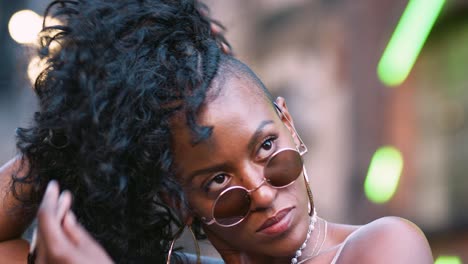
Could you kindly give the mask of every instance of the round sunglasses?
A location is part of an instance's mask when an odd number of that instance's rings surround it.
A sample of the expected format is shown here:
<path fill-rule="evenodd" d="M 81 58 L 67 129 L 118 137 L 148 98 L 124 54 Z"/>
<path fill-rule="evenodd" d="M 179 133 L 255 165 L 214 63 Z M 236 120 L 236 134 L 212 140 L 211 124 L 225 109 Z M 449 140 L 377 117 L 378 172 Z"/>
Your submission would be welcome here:
<path fill-rule="evenodd" d="M 215 223 L 224 227 L 230 227 L 238 224 L 244 220 L 250 212 L 251 202 L 251 193 L 258 189 L 266 183 L 273 187 L 278 189 L 287 187 L 294 183 L 300 175 L 303 169 L 303 162 L 302 157 L 298 150 L 291 148 L 282 148 L 274 153 L 268 160 L 264 168 L 263 179 L 261 183 L 256 187 L 250 190 L 240 186 L 232 186 L 221 192 L 214 202 L 212 209 L 212 219 L 209 220 L 202 216 L 202 220 L 208 225 Z"/>

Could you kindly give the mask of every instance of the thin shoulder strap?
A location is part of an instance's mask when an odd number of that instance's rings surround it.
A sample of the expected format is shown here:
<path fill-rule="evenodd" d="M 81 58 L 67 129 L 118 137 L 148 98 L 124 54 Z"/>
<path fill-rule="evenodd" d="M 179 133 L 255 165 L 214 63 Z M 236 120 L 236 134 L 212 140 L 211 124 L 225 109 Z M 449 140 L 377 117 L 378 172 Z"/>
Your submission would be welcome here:
<path fill-rule="evenodd" d="M 360 229 L 359 227 L 358 229 L 354 230 L 351 234 L 350 233 L 342 243 L 337 251 L 336 255 L 335 256 L 331 262 L 330 264 L 335 264 L 338 259 L 339 258 L 342 251 L 347 242 L 354 233 Z"/>

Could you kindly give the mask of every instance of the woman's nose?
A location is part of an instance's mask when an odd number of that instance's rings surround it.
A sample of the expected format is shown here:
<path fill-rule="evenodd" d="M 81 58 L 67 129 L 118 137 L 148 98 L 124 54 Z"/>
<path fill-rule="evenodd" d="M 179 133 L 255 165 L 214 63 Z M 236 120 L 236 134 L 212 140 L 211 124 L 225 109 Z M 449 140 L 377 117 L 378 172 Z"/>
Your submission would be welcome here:
<path fill-rule="evenodd" d="M 254 211 L 269 208 L 273 202 L 276 198 L 277 192 L 278 190 L 270 185 L 267 181 L 263 174 L 264 170 L 263 166 L 254 165 L 245 170 L 245 178 L 248 183 L 245 187 L 249 189 L 250 196 L 251 200 L 251 206 L 250 210 Z"/>

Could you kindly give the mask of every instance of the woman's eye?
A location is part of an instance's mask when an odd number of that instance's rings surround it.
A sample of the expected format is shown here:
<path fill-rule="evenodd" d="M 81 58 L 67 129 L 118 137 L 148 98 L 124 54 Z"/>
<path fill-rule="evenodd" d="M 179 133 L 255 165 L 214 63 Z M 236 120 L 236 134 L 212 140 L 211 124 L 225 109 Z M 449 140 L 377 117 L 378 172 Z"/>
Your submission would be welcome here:
<path fill-rule="evenodd" d="M 277 138 L 269 138 L 265 140 L 260 147 L 259 151 L 257 155 L 257 159 L 261 160 L 267 158 L 271 155 L 275 148 L 274 149 L 275 139 Z"/>
<path fill-rule="evenodd" d="M 266 140 L 262 145 L 262 148 L 265 150 L 270 150 L 272 148 L 273 144 L 272 139 L 270 139 Z"/>
<path fill-rule="evenodd" d="M 218 175 L 214 177 L 212 181 L 217 184 L 222 184 L 225 180 L 226 176 L 222 174 L 220 175 Z"/>
<path fill-rule="evenodd" d="M 219 174 L 210 179 L 204 187 L 205 191 L 208 192 L 216 192 L 222 190 L 227 184 L 229 180 L 229 176 L 226 174 Z"/>

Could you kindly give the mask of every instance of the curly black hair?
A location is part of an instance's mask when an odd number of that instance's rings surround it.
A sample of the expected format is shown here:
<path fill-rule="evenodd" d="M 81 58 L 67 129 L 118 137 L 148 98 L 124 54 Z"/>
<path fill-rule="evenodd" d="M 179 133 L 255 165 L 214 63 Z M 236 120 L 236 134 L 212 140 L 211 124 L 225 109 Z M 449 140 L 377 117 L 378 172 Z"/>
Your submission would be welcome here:
<path fill-rule="evenodd" d="M 161 190 L 182 196 L 182 191 L 169 170 L 172 165 L 170 119 L 176 112 L 184 112 L 195 142 L 210 136 L 211 128 L 197 125 L 197 114 L 205 100 L 207 90 L 219 67 L 221 57 L 231 56 L 223 54 L 223 45 L 229 45 L 222 34 L 211 30 L 212 23 L 218 23 L 208 17 L 209 11 L 205 5 L 193 0 L 58 0 L 48 6 L 40 39 L 39 54 L 47 65 L 34 84 L 40 107 L 30 127 L 17 129 L 17 146 L 23 157 L 22 167 L 27 173 L 14 175 L 11 190 L 14 196 L 22 202 L 22 209 L 32 213 L 36 211 L 48 181 L 56 179 L 63 189 L 70 189 L 74 195 L 73 209 L 79 220 L 102 245 L 117 263 L 163 263 L 176 224 L 181 222 L 160 197 Z M 47 25 L 50 16 L 62 21 L 56 25 Z M 25 185 L 31 187 L 29 192 L 22 191 Z"/>

